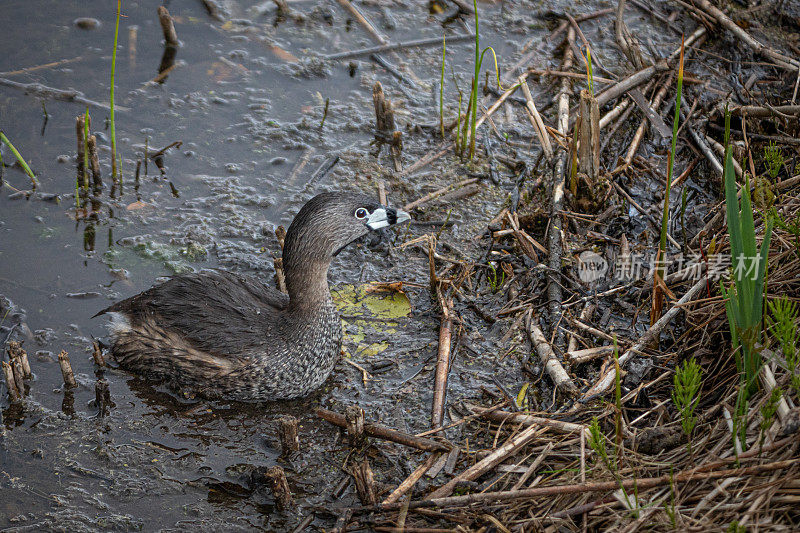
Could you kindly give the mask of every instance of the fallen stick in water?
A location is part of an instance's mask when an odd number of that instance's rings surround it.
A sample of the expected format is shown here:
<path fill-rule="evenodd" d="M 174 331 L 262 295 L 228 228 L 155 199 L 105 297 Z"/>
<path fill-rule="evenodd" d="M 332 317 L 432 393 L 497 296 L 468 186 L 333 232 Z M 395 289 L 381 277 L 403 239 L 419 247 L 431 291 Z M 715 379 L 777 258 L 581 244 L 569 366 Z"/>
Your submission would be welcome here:
<path fill-rule="evenodd" d="M 578 390 L 556 355 L 540 328 L 532 321 L 532 310 L 529 310 L 526 316 L 526 327 L 530 341 L 537 353 L 548 374 L 556 386 L 562 393 L 573 396 L 577 394 Z"/>
<path fill-rule="evenodd" d="M 4 78 L 0 78 L 0 85 L 18 89 L 41 98 L 65 101 L 77 103 L 106 110 L 110 110 L 109 105 L 87 99 L 82 92 L 75 90 L 63 90 L 50 87 L 37 83 L 31 83 L 27 84 L 18 82 Z M 115 106 L 115 111 L 128 111 L 129 107 Z"/>
<path fill-rule="evenodd" d="M 439 344 L 435 376 L 431 420 L 432 428 L 436 428 L 441 427 L 444 416 L 444 408 L 446 396 L 448 376 L 450 367 L 451 347 L 452 330 L 453 326 L 452 313 L 452 300 L 442 301 L 442 315 L 439 336 Z"/>
<path fill-rule="evenodd" d="M 418 449 L 424 451 L 434 452 L 435 451 L 448 452 L 452 447 L 441 442 L 430 439 L 419 437 L 380 425 L 371 423 L 364 423 L 364 431 L 366 435 L 393 442 Z M 345 415 L 322 408 L 317 408 L 314 413 L 319 417 L 333 424 L 346 429 L 348 425 Z"/>
<path fill-rule="evenodd" d="M 406 49 L 406 48 L 436 46 L 441 45 L 442 39 L 438 37 L 432 38 L 414 40 L 396 43 L 389 43 L 378 46 L 343 52 L 321 56 L 326 60 L 336 60 L 347 59 L 371 55 L 376 53 Z M 475 36 L 470 34 L 447 37 L 447 42 L 451 43 L 469 41 L 473 41 Z"/>

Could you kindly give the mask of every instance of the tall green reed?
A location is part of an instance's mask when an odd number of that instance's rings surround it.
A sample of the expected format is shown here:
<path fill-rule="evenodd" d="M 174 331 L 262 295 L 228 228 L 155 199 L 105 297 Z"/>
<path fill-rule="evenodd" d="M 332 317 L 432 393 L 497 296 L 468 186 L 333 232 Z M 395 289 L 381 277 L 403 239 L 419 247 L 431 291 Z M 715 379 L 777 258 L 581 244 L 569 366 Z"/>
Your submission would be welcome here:
<path fill-rule="evenodd" d="M 443 139 L 445 135 L 444 120 L 444 106 L 443 101 L 445 78 L 446 49 L 446 37 L 443 33 L 442 48 L 441 77 L 439 91 L 439 110 L 440 130 Z"/>
<path fill-rule="evenodd" d="M 679 65 L 677 79 L 676 97 L 671 144 L 668 160 L 667 175 L 663 208 L 660 238 L 656 264 L 658 275 L 663 281 L 666 267 L 663 260 L 666 250 L 667 237 L 669 217 L 671 185 L 674 168 L 674 162 L 676 149 L 677 135 L 679 126 L 684 67 L 684 43 L 682 42 L 679 59 Z"/>
<path fill-rule="evenodd" d="M 477 5 L 477 0 L 473 0 L 473 5 L 475 13 L 475 45 L 474 68 L 469 99 L 462 131 L 459 136 L 462 144 L 456 143 L 459 152 L 463 155 L 464 151 L 468 149 L 468 157 L 471 162 L 474 157 L 475 151 L 477 123 L 478 91 L 479 78 L 484 54 L 490 50 L 494 59 L 494 63 L 498 86 L 502 89 L 497 62 L 496 53 L 492 47 L 486 47 L 481 51 L 480 47 L 479 28 L 479 15 Z"/>
<path fill-rule="evenodd" d="M 114 98 L 116 58 L 117 54 L 119 27 L 121 4 L 121 0 L 117 0 L 114 40 L 114 44 L 112 58 L 110 88 L 110 112 L 109 119 L 111 143 L 112 177 L 115 181 L 117 178 L 117 155 L 115 129 Z"/>

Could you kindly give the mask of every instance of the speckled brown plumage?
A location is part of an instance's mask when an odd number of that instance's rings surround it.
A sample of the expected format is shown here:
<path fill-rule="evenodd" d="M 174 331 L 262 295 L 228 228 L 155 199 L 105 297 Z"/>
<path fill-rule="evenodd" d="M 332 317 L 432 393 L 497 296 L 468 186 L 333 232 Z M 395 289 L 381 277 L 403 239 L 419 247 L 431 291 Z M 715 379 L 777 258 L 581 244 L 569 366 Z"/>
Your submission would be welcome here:
<path fill-rule="evenodd" d="M 340 352 L 342 336 L 340 318 L 331 300 L 327 280 L 328 268 L 334 254 L 369 231 L 407 220 L 408 214 L 381 205 L 365 197 L 339 193 L 325 193 L 315 197 L 302 208 L 287 231 L 283 256 L 289 295 L 283 294 L 250 276 L 215 270 L 177 276 L 162 284 L 113 305 L 97 314 L 111 313 L 112 352 L 121 366 L 206 396 L 240 400 L 269 400 L 294 398 L 306 395 L 322 384 L 331 372 Z"/>

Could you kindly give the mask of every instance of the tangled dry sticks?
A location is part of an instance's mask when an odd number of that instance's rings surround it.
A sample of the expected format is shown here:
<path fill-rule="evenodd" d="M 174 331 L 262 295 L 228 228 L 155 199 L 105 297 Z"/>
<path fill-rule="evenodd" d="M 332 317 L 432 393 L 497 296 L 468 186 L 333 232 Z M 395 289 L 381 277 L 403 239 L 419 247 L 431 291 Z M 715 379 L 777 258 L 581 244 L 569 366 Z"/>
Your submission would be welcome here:
<path fill-rule="evenodd" d="M 767 40 L 790 21 L 775 4 L 728 10 L 707 0 L 652 6 L 642 0 L 620 0 L 616 7 L 577 17 L 567 16 L 545 42 L 564 41 L 554 52 L 560 63 L 558 70 L 530 67 L 535 51 L 526 43 L 515 66 L 502 75 L 504 86 L 485 92 L 476 124 L 485 134 L 485 153 L 472 166 L 498 182 L 498 167 L 507 166 L 516 182 L 506 204 L 474 242 L 488 243 L 474 262 L 451 258 L 438 250 L 442 237 L 432 234 L 404 244 L 425 251 L 429 263 L 431 292 L 441 308 L 438 355 L 432 379 L 431 429 L 415 436 L 372 422 L 359 408 L 343 416 L 320 408 L 317 415 L 347 430 L 352 448 L 347 460 L 363 506 L 335 502 L 315 515 L 336 517 L 335 531 L 436 531 L 721 530 L 793 530 L 800 527 L 798 465 L 800 417 L 793 362 L 783 355 L 770 317 L 764 320 L 760 385 L 744 413 L 737 413 L 739 380 L 715 258 L 731 256 L 720 185 L 726 141 L 720 138 L 727 101 L 734 120 L 731 135 L 740 187 L 752 187 L 756 233 L 762 239 L 767 217 L 777 221 L 769 249 L 766 300 L 800 300 L 800 181 L 797 150 L 800 70 L 797 42 Z M 448 397 L 447 378 L 472 313 L 489 324 L 508 323 L 503 345 L 515 339 L 533 355 L 520 362 L 531 381 L 517 393 L 495 378 L 494 387 L 480 387 L 489 407 Z M 665 186 L 667 175 L 682 198 L 672 198 L 666 238 L 672 252 L 698 256 L 694 264 L 672 264 L 661 279 L 650 274 L 611 281 L 613 271 L 588 283 L 575 278 L 575 264 L 585 251 L 617 265 L 656 248 L 661 202 L 641 180 Z M 649 135 L 662 140 L 671 133 L 661 117 L 669 112 L 678 78 L 689 86 L 677 112 L 680 119 L 675 177 L 660 170 L 658 157 L 643 156 Z M 625 23 L 634 7 L 666 29 L 690 28 L 682 43 L 665 54 L 646 53 Z M 593 76 L 583 22 L 614 16 L 614 38 L 627 63 L 614 72 L 605 68 L 592 49 L 591 60 L 604 77 Z M 521 104 L 521 121 L 538 149 L 538 159 L 507 148 L 491 117 L 514 103 Z M 694 359 L 703 375 L 694 408 L 682 411 L 674 393 L 678 363 Z M 403 480 L 372 472 L 369 449 L 393 447 L 414 463 Z M 444 140 L 401 170 L 400 153 L 393 154 L 396 180 L 412 178 L 420 170 L 453 153 L 455 142 Z M 405 209 L 423 212 L 430 203 L 480 185 L 475 173 L 408 203 Z M 736 42 L 737 54 L 752 54 L 751 76 L 728 88 L 720 68 L 741 68 L 741 62 L 720 57 L 719 50 Z M 526 82 L 536 77 L 556 80 L 552 106 L 537 106 Z M 405 46 L 389 43 L 359 11 L 356 18 L 380 46 L 362 53 L 401 52 Z M 648 325 L 638 318 L 655 286 L 666 298 Z M 588 77 L 590 89 L 576 99 L 574 86 Z M 499 308 L 481 294 L 506 294 Z M 686 434 L 684 419 L 693 412 L 696 426 Z M 773 33 L 757 32 L 772 17 Z M 745 427 L 743 442 L 732 436 Z M 492 135 L 504 146 L 492 148 Z M 605 89 L 591 91 L 591 80 Z M 797 329 L 797 315 L 788 322 Z"/>

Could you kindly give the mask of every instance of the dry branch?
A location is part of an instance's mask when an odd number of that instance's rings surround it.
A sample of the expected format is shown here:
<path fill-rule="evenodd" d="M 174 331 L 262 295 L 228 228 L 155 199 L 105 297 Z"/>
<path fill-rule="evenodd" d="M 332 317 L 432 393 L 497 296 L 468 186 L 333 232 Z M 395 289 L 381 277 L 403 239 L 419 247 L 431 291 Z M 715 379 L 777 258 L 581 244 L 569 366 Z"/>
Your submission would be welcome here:
<path fill-rule="evenodd" d="M 383 500 L 382 504 L 387 504 L 399 501 L 401 497 L 410 491 L 413 487 L 426 472 L 428 472 L 440 456 L 440 454 L 432 454 L 416 469 L 387 497 Z"/>
<path fill-rule="evenodd" d="M 419 437 L 380 425 L 371 423 L 364 423 L 364 431 L 366 435 L 393 442 L 425 451 L 433 452 L 437 451 L 444 452 L 448 452 L 452 447 L 441 442 L 430 439 Z M 317 408 L 314 413 L 321 418 L 333 424 L 343 428 L 347 428 L 347 422 L 345 416 L 341 414 L 321 408 Z"/>
<path fill-rule="evenodd" d="M 483 459 L 449 481 L 444 485 L 427 496 L 426 500 L 432 500 L 445 497 L 451 494 L 459 482 L 470 481 L 475 479 L 492 469 L 498 464 L 516 453 L 526 444 L 539 435 L 542 430 L 539 426 L 532 426 L 525 429 L 508 440 L 505 444 L 493 451 Z"/>
<path fill-rule="evenodd" d="M 436 428 L 441 427 L 443 420 L 449 370 L 450 368 L 451 342 L 453 322 L 452 317 L 452 300 L 442 301 L 442 313 L 440 330 L 439 335 L 439 344 L 435 374 L 434 388 L 431 419 L 432 428 Z"/>
<path fill-rule="evenodd" d="M 530 310 L 526 317 L 526 327 L 529 338 L 548 374 L 556 386 L 562 393 L 573 396 L 577 394 L 577 388 L 567 373 L 541 330 L 532 320 L 532 310 Z"/>

